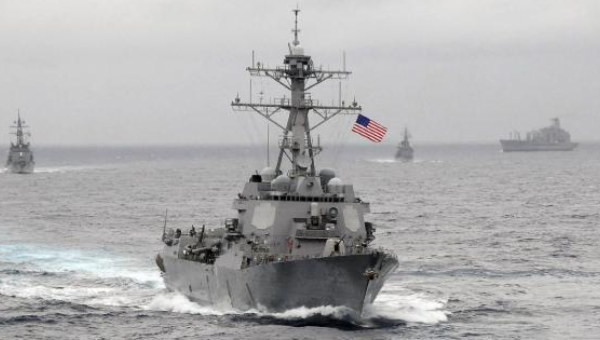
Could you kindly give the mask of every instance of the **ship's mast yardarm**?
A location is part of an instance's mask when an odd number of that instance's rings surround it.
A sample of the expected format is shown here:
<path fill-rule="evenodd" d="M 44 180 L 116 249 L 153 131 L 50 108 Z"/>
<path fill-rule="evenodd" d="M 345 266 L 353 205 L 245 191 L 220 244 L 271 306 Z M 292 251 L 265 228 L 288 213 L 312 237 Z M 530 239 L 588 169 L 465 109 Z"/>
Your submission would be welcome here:
<path fill-rule="evenodd" d="M 16 143 L 15 145 L 19 146 L 23 146 L 27 144 L 26 137 L 28 133 L 24 132 L 24 129 L 28 128 L 28 126 L 24 124 L 26 123 L 20 117 L 20 111 L 18 111 L 18 120 L 13 123 L 16 124 L 10 127 L 16 129 L 16 131 L 11 133 L 12 134 L 16 136 Z"/>
<path fill-rule="evenodd" d="M 289 177 L 304 176 L 316 176 L 314 157 L 321 151 L 320 145 L 314 145 L 311 136 L 312 131 L 338 114 L 355 114 L 361 112 L 361 107 L 354 101 L 349 106 L 342 102 L 337 106 L 320 105 L 319 101 L 312 98 L 309 90 L 327 80 L 334 79 L 345 79 L 352 73 L 345 70 L 324 70 L 320 68 L 315 68 L 311 57 L 305 54 L 299 40 L 298 17 L 300 9 L 293 9 L 295 18 L 293 31 L 294 39 L 284 60 L 284 66 L 272 68 L 265 68 L 260 62 L 247 68 L 251 76 L 268 77 L 290 91 L 290 98 L 275 98 L 269 103 L 242 102 L 238 95 L 231 105 L 235 111 L 254 111 L 281 129 L 283 133 L 279 145 L 280 149 L 275 170 L 277 174 L 283 173 L 281 169 L 284 156 L 291 162 L 291 168 L 288 173 Z M 288 111 L 287 123 L 284 125 L 275 120 L 275 114 L 283 110 Z M 309 120 L 309 114 L 312 110 L 313 114 L 311 118 L 315 118 L 317 122 L 311 126 Z"/>

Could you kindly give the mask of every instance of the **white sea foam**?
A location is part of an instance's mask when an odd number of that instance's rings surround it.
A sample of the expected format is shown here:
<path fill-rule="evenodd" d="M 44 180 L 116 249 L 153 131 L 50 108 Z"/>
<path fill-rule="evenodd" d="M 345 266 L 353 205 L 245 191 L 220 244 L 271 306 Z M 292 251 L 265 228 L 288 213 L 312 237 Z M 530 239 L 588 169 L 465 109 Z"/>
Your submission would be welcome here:
<path fill-rule="evenodd" d="M 399 320 L 418 323 L 434 324 L 447 321 L 447 317 L 450 313 L 445 310 L 447 299 L 442 299 L 429 296 L 423 293 L 417 293 L 409 291 L 404 291 L 397 290 L 393 291 L 385 291 L 380 294 L 372 305 L 366 307 L 363 313 L 363 318 L 367 319 L 378 318 L 383 318 Z"/>
<path fill-rule="evenodd" d="M 400 162 L 394 159 L 370 159 L 372 160 L 367 160 L 367 162 L 378 163 L 393 163 Z"/>
<path fill-rule="evenodd" d="M 140 307 L 145 310 L 162 311 L 189 314 L 216 315 L 235 314 L 255 315 L 261 317 L 270 317 L 283 320 L 290 320 L 308 319 L 314 316 L 320 316 L 355 323 L 362 326 L 371 326 L 377 320 L 382 319 L 403 322 L 433 324 L 447 321 L 447 317 L 450 313 L 444 309 L 446 305 L 445 300 L 432 297 L 425 294 L 406 291 L 385 292 L 380 295 L 373 305 L 368 306 L 360 317 L 351 309 L 344 307 L 322 306 L 313 308 L 301 307 L 275 313 L 266 312 L 263 307 L 257 310 L 239 311 L 223 306 L 218 307 L 203 305 L 193 302 L 183 295 L 175 292 L 161 293 L 153 297 L 151 301 Z"/>
<path fill-rule="evenodd" d="M 181 294 L 173 292 L 161 293 L 153 297 L 151 301 L 141 307 L 142 309 L 147 310 L 173 312 L 177 313 L 211 315 L 222 315 L 226 313 L 236 313 L 232 310 L 228 311 L 222 311 L 215 307 L 201 305 L 191 301 L 188 298 Z"/>
<path fill-rule="evenodd" d="M 234 309 L 230 306 L 224 305 L 219 306 L 209 305 L 204 305 L 191 301 L 185 296 L 176 292 L 163 292 L 153 297 L 151 301 L 141 307 L 145 310 L 164 311 L 177 313 L 211 315 L 241 314 L 272 317 L 285 320 L 304 319 L 316 315 L 320 315 L 328 317 L 343 319 L 352 311 L 344 307 L 321 306 L 313 308 L 301 307 L 278 313 L 273 313 L 265 312 L 263 308 L 242 311 Z"/>
<path fill-rule="evenodd" d="M 35 168 L 34 173 L 63 173 L 77 171 L 83 171 L 93 169 L 95 168 L 88 166 L 58 166 L 56 167 L 37 167 Z"/>
<path fill-rule="evenodd" d="M 70 286 L 62 287 L 58 286 L 34 285 L 28 286 L 23 284 L 23 282 L 4 282 L 0 287 L 0 294 L 9 296 L 13 296 L 21 298 L 28 298 L 48 300 L 57 300 L 71 302 L 80 302 L 95 296 L 106 294 L 109 294 L 114 291 L 114 288 L 104 287 L 80 287 Z"/>
<path fill-rule="evenodd" d="M 87 170 L 94 169 L 94 167 L 86 166 L 58 166 L 56 167 L 35 167 L 34 169 L 34 173 L 40 174 L 45 173 L 64 173 L 76 171 L 83 171 Z M 0 168 L 0 174 L 5 173 L 9 173 L 9 170 L 6 168 Z"/>
<path fill-rule="evenodd" d="M 306 318 L 315 315 L 320 315 L 327 316 L 340 319 L 345 317 L 347 315 L 353 313 L 350 309 L 343 307 L 323 306 L 313 308 L 301 307 L 285 311 L 286 312 L 268 314 L 271 316 L 284 319 L 289 319 Z"/>
<path fill-rule="evenodd" d="M 97 252 L 72 249 L 68 250 L 51 249 L 44 246 L 25 244 L 19 245 L 0 245 L 0 258 L 2 262 L 11 264 L 14 269 L 25 270 L 21 275 L 16 275 L 5 278 L 0 283 L 0 294 L 14 297 L 63 301 L 91 305 L 124 306 L 139 306 L 145 303 L 164 287 L 158 271 L 153 268 L 141 266 L 138 262 Z M 59 276 L 35 275 L 36 272 L 57 274 Z"/>
<path fill-rule="evenodd" d="M 304 319 L 319 315 L 335 319 L 354 322 L 360 325 L 369 326 L 374 320 L 383 318 L 389 320 L 418 323 L 434 324 L 447 321 L 447 316 L 449 312 L 445 311 L 446 302 L 440 299 L 433 298 L 422 293 L 400 292 L 383 292 L 377 299 L 374 304 L 366 307 L 362 315 L 358 316 L 354 311 L 345 307 L 324 306 L 312 308 L 301 307 L 289 310 L 279 313 L 259 313 L 259 314 L 287 320 L 298 319 Z"/>
<path fill-rule="evenodd" d="M 242 313 L 233 309 L 229 306 L 206 306 L 191 301 L 183 295 L 178 293 L 166 292 L 158 271 L 150 267 L 144 268 L 129 260 L 97 253 L 80 250 L 59 250 L 33 245 L 0 245 L 0 259 L 16 264 L 22 264 L 48 272 L 69 274 L 67 285 L 64 280 L 56 282 L 51 279 L 26 276 L 15 276 L 0 282 L 0 294 L 25 298 L 34 298 L 66 301 L 92 305 L 125 306 L 147 310 L 192 314 L 217 315 Z M 384 289 L 373 305 L 367 306 L 361 317 L 348 308 L 327 306 L 312 308 L 301 307 L 278 313 L 268 313 L 263 309 L 247 311 L 243 313 L 288 320 L 308 319 L 314 316 L 320 316 L 367 325 L 373 320 L 382 319 L 431 324 L 447 321 L 446 300 L 392 286 Z"/>
<path fill-rule="evenodd" d="M 76 249 L 63 250 L 50 248 L 45 246 L 26 244 L 18 245 L 0 245 L 0 258 L 4 261 L 29 266 L 43 271 L 59 273 L 64 272 L 89 273 L 101 278 L 128 278 L 140 284 L 162 288 L 162 280 L 158 271 L 151 267 L 140 267 L 139 261 L 118 257 L 111 256 L 107 254 L 91 251 L 87 251 Z"/>

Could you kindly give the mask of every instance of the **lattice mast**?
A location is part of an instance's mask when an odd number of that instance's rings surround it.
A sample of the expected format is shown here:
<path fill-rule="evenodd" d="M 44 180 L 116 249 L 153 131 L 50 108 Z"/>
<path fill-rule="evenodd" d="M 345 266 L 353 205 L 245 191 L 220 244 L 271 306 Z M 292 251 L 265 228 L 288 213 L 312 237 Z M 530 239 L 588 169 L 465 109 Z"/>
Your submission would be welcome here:
<path fill-rule="evenodd" d="M 279 144 L 279 153 L 275 170 L 277 174 L 282 173 L 281 168 L 284 156 L 291 162 L 291 168 L 288 173 L 289 177 L 304 176 L 316 176 L 314 157 L 321 151 L 320 143 L 314 145 L 311 136 L 312 131 L 338 114 L 354 114 L 360 112 L 362 108 L 354 100 L 349 106 L 340 100 L 338 106 L 332 106 L 320 105 L 318 101 L 311 98 L 309 90 L 327 80 L 334 79 L 347 79 L 351 72 L 344 70 L 326 70 L 315 68 L 311 57 L 305 54 L 298 38 L 298 17 L 299 9 L 293 10 L 295 20 L 293 30 L 294 38 L 292 45 L 288 44 L 289 52 L 285 57 L 283 66 L 272 68 L 265 68 L 259 61 L 255 66 L 253 59 L 252 66 L 247 68 L 251 76 L 267 77 L 272 79 L 285 88 L 290 91 L 290 98 L 276 98 L 267 103 L 242 102 L 238 95 L 232 103 L 232 108 L 237 111 L 254 111 L 262 116 L 275 125 L 282 129 L 283 134 Z M 287 124 L 283 125 L 274 119 L 274 115 L 283 110 L 288 111 Z M 309 112 L 313 112 L 318 122 L 311 126 L 309 122 Z"/>
<path fill-rule="evenodd" d="M 25 121 L 21 120 L 20 116 L 20 112 L 18 110 L 18 117 L 17 121 L 14 121 L 14 125 L 10 127 L 16 130 L 15 131 L 10 133 L 16 136 L 16 144 L 14 145 L 21 146 L 27 145 L 26 139 L 26 135 L 27 136 L 31 135 L 23 130 L 29 127 L 25 125 Z"/>

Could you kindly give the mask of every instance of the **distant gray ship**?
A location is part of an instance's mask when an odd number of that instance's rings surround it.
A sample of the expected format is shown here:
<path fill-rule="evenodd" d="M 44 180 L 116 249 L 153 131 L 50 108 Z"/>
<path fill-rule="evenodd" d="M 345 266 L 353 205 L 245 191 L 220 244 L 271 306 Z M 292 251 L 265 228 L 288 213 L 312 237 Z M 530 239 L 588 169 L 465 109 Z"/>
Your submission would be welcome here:
<path fill-rule="evenodd" d="M 370 205 L 356 196 L 352 185 L 344 184 L 331 169 L 316 170 L 315 157 L 322 150 L 319 144 L 314 145 L 311 134 L 317 127 L 339 114 L 355 114 L 362 110 L 355 101 L 349 105 L 340 100 L 339 106 L 324 106 L 311 98 L 307 90 L 329 79 L 345 79 L 352 72 L 323 70 L 314 66 L 310 56 L 306 55 L 298 40 L 297 18 L 299 10 L 294 10 L 295 16 L 294 40 L 284 60 L 284 66 L 269 68 L 258 62 L 247 69 L 251 75 L 269 77 L 291 92 L 291 97 L 276 99 L 269 103 L 242 102 L 238 95 L 231 104 L 234 110 L 256 112 L 283 130 L 277 162 L 274 168 L 268 167 L 250 177 L 243 190 L 232 203 L 238 217 L 225 219 L 224 227 L 210 230 L 204 227 L 183 232 L 167 227 L 167 217 L 163 233 L 164 249 L 156 258 L 167 288 L 182 293 L 195 301 L 247 310 L 281 311 L 301 307 L 344 306 L 359 313 L 376 298 L 389 274 L 397 268 L 398 262 L 396 255 L 384 249 L 371 246 L 375 230 L 373 224 L 364 220 L 364 214 L 370 211 Z M 283 125 L 272 117 L 278 112 L 285 115 L 287 122 Z M 284 172 L 282 163 L 286 158 L 291 166 Z M 318 121 L 309 125 L 309 114 L 311 110 L 316 114 L 310 116 Z"/>
<path fill-rule="evenodd" d="M 403 140 L 400 143 L 397 148 L 396 156 L 396 159 L 404 161 L 412 161 L 414 156 L 414 151 L 409 141 L 409 133 L 406 127 L 405 127 Z"/>
<path fill-rule="evenodd" d="M 35 164 L 33 154 L 30 148 L 30 144 L 25 138 L 31 135 L 23 129 L 28 128 L 25 124 L 25 121 L 22 121 L 19 112 L 17 121 L 15 121 L 15 125 L 10 127 L 17 129 L 14 133 L 16 136 L 16 143 L 11 143 L 6 164 L 7 169 L 13 173 L 24 174 L 29 174 L 33 172 Z"/>
<path fill-rule="evenodd" d="M 510 139 L 504 140 L 500 140 L 503 152 L 532 151 L 571 151 L 579 144 L 577 143 L 571 142 L 571 137 L 569 133 L 560 127 L 560 122 L 558 118 L 553 118 L 551 126 L 543 128 L 539 130 L 528 132 L 525 140 L 521 139 L 520 132 L 515 132 L 511 133 Z"/>

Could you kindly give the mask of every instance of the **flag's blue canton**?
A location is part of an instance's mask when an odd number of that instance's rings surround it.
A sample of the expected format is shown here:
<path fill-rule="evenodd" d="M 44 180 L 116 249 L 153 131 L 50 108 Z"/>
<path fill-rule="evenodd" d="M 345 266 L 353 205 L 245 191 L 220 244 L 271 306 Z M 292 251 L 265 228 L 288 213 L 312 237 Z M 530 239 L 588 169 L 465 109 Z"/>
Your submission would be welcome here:
<path fill-rule="evenodd" d="M 360 114 L 359 114 L 356 121 L 356 124 L 359 124 L 365 127 L 365 128 L 369 126 L 368 125 L 370 121 L 370 119 Z"/>

